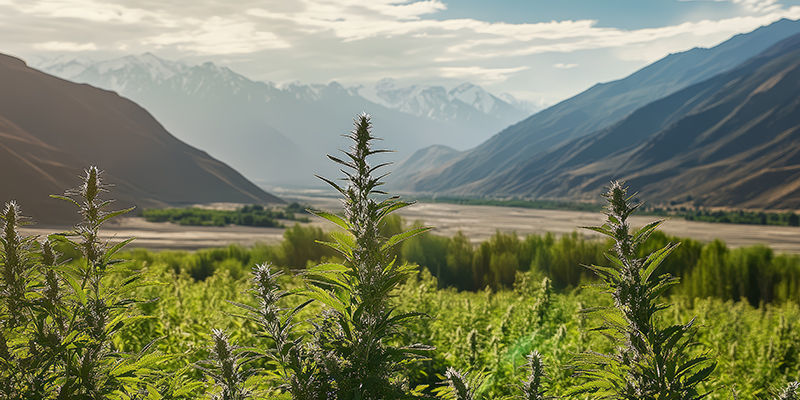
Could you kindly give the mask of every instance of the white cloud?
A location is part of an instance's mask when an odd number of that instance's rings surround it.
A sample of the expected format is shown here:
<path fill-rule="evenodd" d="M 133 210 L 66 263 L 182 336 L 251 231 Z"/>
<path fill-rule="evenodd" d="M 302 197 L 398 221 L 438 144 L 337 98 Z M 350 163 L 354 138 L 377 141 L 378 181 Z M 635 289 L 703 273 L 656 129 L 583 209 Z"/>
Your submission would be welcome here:
<path fill-rule="evenodd" d="M 578 64 L 574 63 L 557 63 L 553 65 L 554 68 L 561 69 L 570 69 L 574 68 L 578 66 Z"/>
<path fill-rule="evenodd" d="M 528 69 L 528 67 L 500 68 L 488 68 L 476 66 L 470 66 L 468 67 L 443 67 L 439 68 L 440 75 L 446 78 L 466 79 L 478 83 L 483 84 L 498 83 L 507 80 L 509 76 L 518 72 Z"/>
<path fill-rule="evenodd" d="M 777 0 L 731 0 L 735 3 L 745 8 L 746 10 L 756 12 L 771 12 L 776 10 L 780 8 L 780 4 L 777 4 Z"/>
<path fill-rule="evenodd" d="M 38 1 L 19 1 L 15 3 L 22 12 L 48 18 L 66 18 L 83 20 L 95 22 L 106 22 L 130 24 L 139 23 L 147 19 L 161 20 L 160 15 L 151 11 L 139 8 L 133 8 L 107 1 L 85 0 L 40 0 Z"/>
<path fill-rule="evenodd" d="M 775 11 L 781 8 L 780 4 L 778 4 L 778 0 L 678 0 L 682 2 L 700 2 L 704 1 L 717 2 L 729 2 L 740 6 L 747 11 L 752 12 L 758 12 L 762 13 Z"/>
<path fill-rule="evenodd" d="M 33 43 L 33 48 L 40 50 L 46 51 L 69 52 L 91 51 L 97 49 L 96 43 L 82 43 L 70 42 L 52 41 L 47 42 Z"/>
<path fill-rule="evenodd" d="M 471 80 L 504 91 L 520 90 L 520 86 L 537 85 L 537 90 L 569 94 L 595 82 L 617 78 L 667 54 L 699 46 L 709 47 L 735 34 L 749 31 L 783 17 L 800 19 L 800 7 L 788 7 L 775 0 L 718 0 L 737 4 L 735 17 L 700 20 L 640 29 L 624 29 L 591 19 L 522 23 L 483 20 L 479 15 L 471 18 L 442 18 L 448 0 L 238 0 L 229 2 L 213 0 L 0 0 L 0 33 L 5 51 L 38 56 L 40 52 L 92 52 L 109 56 L 155 51 L 164 57 L 223 62 L 256 79 L 315 82 L 337 80 L 357 83 L 388 76 L 422 80 Z M 571 70 L 569 82 L 554 82 L 564 77 L 564 70 Z M 575 68 L 576 64 L 593 68 Z"/>
<path fill-rule="evenodd" d="M 229 54 L 249 53 L 269 49 L 277 49 L 290 47 L 289 43 L 271 32 L 260 30 L 254 23 L 230 18 L 223 18 L 215 16 L 207 20 L 192 19 L 187 21 L 189 26 L 177 32 L 170 32 L 144 39 L 143 43 L 160 47 L 172 45 L 176 45 L 179 49 L 201 54 L 216 54 L 220 55 Z"/>

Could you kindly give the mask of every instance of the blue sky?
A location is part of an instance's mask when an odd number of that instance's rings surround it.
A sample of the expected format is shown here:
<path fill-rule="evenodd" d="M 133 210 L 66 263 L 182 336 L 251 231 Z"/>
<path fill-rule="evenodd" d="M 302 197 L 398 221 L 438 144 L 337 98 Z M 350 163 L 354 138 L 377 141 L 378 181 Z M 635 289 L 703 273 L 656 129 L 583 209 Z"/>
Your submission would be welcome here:
<path fill-rule="evenodd" d="M 474 0 L 460 0 L 447 3 L 448 8 L 440 13 L 437 18 L 466 18 L 480 15 L 483 19 L 495 22 L 501 21 L 513 23 L 538 22 L 545 22 L 553 20 L 571 20 L 589 19 L 598 20 L 598 26 L 632 29 L 655 27 L 683 22 L 687 20 L 718 19 L 740 15 L 741 11 L 739 5 L 726 1 L 625 0 L 532 0 L 502 1 L 498 2 Z"/>
<path fill-rule="evenodd" d="M 346 85 L 369 84 L 387 76 L 404 83 L 454 85 L 467 80 L 497 93 L 505 92 L 541 105 L 553 104 L 598 82 L 618 79 L 670 53 L 714 45 L 737 33 L 747 32 L 782 18 L 800 19 L 800 0 L 481 0 L 234 0 L 0 0 L 0 51 L 30 59 L 59 56 L 100 59 L 150 52 L 162 57 L 194 63 L 210 61 L 227 66 L 253 79 L 277 82 L 327 83 L 334 80 Z"/>

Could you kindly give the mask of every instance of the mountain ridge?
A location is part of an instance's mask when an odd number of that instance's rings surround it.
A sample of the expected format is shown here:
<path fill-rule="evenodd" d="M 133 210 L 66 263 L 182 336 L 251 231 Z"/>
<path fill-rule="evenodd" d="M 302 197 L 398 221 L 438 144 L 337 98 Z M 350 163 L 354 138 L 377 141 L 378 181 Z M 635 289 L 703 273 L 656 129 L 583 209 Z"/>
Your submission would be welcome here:
<path fill-rule="evenodd" d="M 478 146 L 466 151 L 457 158 L 437 167 L 424 176 L 416 175 L 413 180 L 395 183 L 396 187 L 408 192 L 474 194 L 470 190 L 506 171 L 528 163 L 543 153 L 557 148 L 570 140 L 589 135 L 616 122 L 640 107 L 704 79 L 730 69 L 773 44 L 800 31 L 800 21 L 793 21 L 784 19 L 746 34 L 737 35 L 711 48 L 705 49 L 697 48 L 665 57 L 619 80 L 597 84 L 575 96 L 537 113 L 526 119 L 506 128 Z"/>
<path fill-rule="evenodd" d="M 58 60 L 54 63 L 40 62 L 41 69 L 69 79 L 116 91 L 142 104 L 181 139 L 208 151 L 214 156 L 226 161 L 252 179 L 269 184 L 317 184 L 313 174 L 337 174 L 335 167 L 321 156 L 348 145 L 339 135 L 351 129 L 351 116 L 360 111 L 368 111 L 373 117 L 377 135 L 383 138 L 386 147 L 398 151 L 393 157 L 402 158 L 420 148 L 432 144 L 444 144 L 462 148 L 479 143 L 486 135 L 528 115 L 526 111 L 516 111 L 503 100 L 474 85 L 470 86 L 473 103 L 486 106 L 489 111 L 504 110 L 500 117 L 479 111 L 471 105 L 466 95 L 449 97 L 443 87 L 402 87 L 395 85 L 392 90 L 408 95 L 399 99 L 396 108 L 373 102 L 358 93 L 368 90 L 364 87 L 346 87 L 334 81 L 327 84 L 311 84 L 293 83 L 279 87 L 272 83 L 251 80 L 227 68 L 211 63 L 192 65 L 164 60 L 152 55 L 142 55 L 100 62 Z M 402 112 L 400 104 L 426 104 L 432 101 L 440 102 L 428 108 L 452 113 L 456 118 L 445 118 L 438 114 L 431 116 L 409 109 Z M 445 91 L 445 96 L 425 97 L 430 93 Z M 414 98 L 413 93 L 426 95 Z"/>
<path fill-rule="evenodd" d="M 619 122 L 590 136 L 575 139 L 552 151 L 541 155 L 491 178 L 476 182 L 466 191 L 540 198 L 592 199 L 612 179 L 623 179 L 653 201 L 684 201 L 689 198 L 697 205 L 734 207 L 800 209 L 800 100 L 795 93 L 800 93 L 800 33 L 782 41 L 733 69 L 681 90 L 638 109 Z"/>
<path fill-rule="evenodd" d="M 283 201 L 260 189 L 229 167 L 200 150 L 187 145 L 173 136 L 143 108 L 113 92 L 67 81 L 30 68 L 20 59 L 0 54 L 0 133 L 4 139 L 0 145 L 0 171 L 4 185 L 0 194 L 3 202 L 15 198 L 27 213 L 42 221 L 63 222 L 74 220 L 75 211 L 47 197 L 77 185 L 83 169 L 92 164 L 104 170 L 108 182 L 115 185 L 113 196 L 122 205 L 138 205 L 142 207 L 155 207 L 173 204 L 191 204 L 208 202 L 279 203 Z"/>

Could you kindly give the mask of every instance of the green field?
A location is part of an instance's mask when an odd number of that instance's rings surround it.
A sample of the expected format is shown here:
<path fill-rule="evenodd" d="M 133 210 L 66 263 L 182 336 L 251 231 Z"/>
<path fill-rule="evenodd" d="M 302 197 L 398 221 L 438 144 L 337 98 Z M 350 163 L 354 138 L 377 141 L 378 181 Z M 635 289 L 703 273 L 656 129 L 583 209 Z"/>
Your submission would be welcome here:
<path fill-rule="evenodd" d="M 283 227 L 279 220 L 290 220 L 302 222 L 308 222 L 308 217 L 303 215 L 306 207 L 295 202 L 283 208 L 266 208 L 260 205 L 251 205 L 240 207 L 234 210 L 221 210 L 191 207 L 187 208 L 146 209 L 142 211 L 142 217 L 149 222 L 170 222 L 186 226 L 215 226 L 220 227 L 228 225 L 234 225 L 264 227 Z"/>
<path fill-rule="evenodd" d="M 18 233 L 27 220 L 12 201 L 3 208 L 0 238 L 0 398 L 5 399 L 293 399 L 541 399 L 549 398 L 650 400 L 751 399 L 797 400 L 800 376 L 800 256 L 775 254 L 765 246 L 730 249 L 720 241 L 705 243 L 660 234 L 658 221 L 632 231 L 627 219 L 638 207 L 623 184 L 612 181 L 606 194 L 606 223 L 589 229 L 609 237 L 605 240 L 588 239 L 578 233 L 563 236 L 498 233 L 474 247 L 462 233 L 449 238 L 431 235 L 428 228 L 406 224 L 392 212 L 411 205 L 377 190 L 382 183 L 365 160 L 372 153 L 369 117 L 361 114 L 350 137 L 355 141 L 346 161 L 330 158 L 351 171 L 345 188 L 327 180 L 343 197 L 343 215 L 313 211 L 339 228 L 331 231 L 297 225 L 285 230 L 283 242 L 274 245 L 234 246 L 189 252 L 136 250 L 129 240 L 105 244 L 98 235 L 105 221 L 132 210 L 109 211 L 98 168 L 88 168 L 82 185 L 59 198 L 75 205 L 84 219 L 73 231 L 41 237 L 25 237 Z"/>
<path fill-rule="evenodd" d="M 488 287 L 477 291 L 460 291 L 453 288 L 439 288 L 440 284 L 425 267 L 417 277 L 404 283 L 393 294 L 398 310 L 416 310 L 429 315 L 410 326 L 405 335 L 405 340 L 432 344 L 436 350 L 431 360 L 419 362 L 410 367 L 413 383 L 436 385 L 447 366 L 453 366 L 486 374 L 487 378 L 480 390 L 491 398 L 515 393 L 516 384 L 524 378 L 522 367 L 526 354 L 535 349 L 544 355 L 555 393 L 563 392 L 578 381 L 571 368 L 575 354 L 588 349 L 607 349 L 608 343 L 599 335 L 588 331 L 599 322 L 579 311 L 584 308 L 609 303 L 606 297 L 581 285 L 547 289 L 542 286 L 544 272 L 538 269 L 514 273 L 514 283 L 494 290 Z M 167 371 L 175 371 L 208 357 L 211 328 L 223 328 L 241 346 L 267 347 L 269 341 L 259 338 L 256 325 L 232 316 L 239 311 L 230 302 L 252 302 L 248 292 L 249 268 L 259 262 L 277 261 L 285 264 L 290 257 L 296 257 L 294 264 L 303 263 L 299 253 L 286 255 L 301 247 L 302 240 L 290 245 L 294 233 L 282 245 L 245 248 L 237 246 L 193 252 L 155 252 L 137 250 L 124 254 L 132 268 L 143 268 L 149 281 L 155 284 L 137 290 L 138 298 L 158 300 L 137 306 L 136 313 L 150 317 L 126 326 L 115 341 L 124 350 L 134 352 L 158 338 L 155 348 L 178 357 L 160 367 Z M 750 398 L 800 377 L 800 308 L 795 301 L 762 302 L 754 306 L 746 302 L 715 297 L 698 298 L 676 293 L 666 300 L 674 304 L 662 317 L 665 323 L 684 322 L 694 317 L 701 328 L 698 340 L 720 364 L 709 387 L 717 389 L 709 398 L 731 399 L 730 389 L 735 389 L 744 398 Z M 579 241 L 570 247 L 571 238 L 565 238 L 548 251 L 579 254 L 581 246 L 599 246 L 603 243 Z M 284 277 L 283 282 L 289 288 L 303 286 L 300 279 Z M 208 384 L 195 389 L 191 396 L 199 396 L 212 386 Z M 304 311 L 304 317 L 316 314 L 320 308 L 314 305 Z M 202 380 L 202 373 L 189 369 L 187 377 Z M 402 250 L 407 252 L 421 244 L 408 242 Z M 677 291 L 691 290 L 691 282 L 684 282 Z M 274 387 L 278 382 L 267 379 L 262 388 Z M 286 299 L 287 303 L 300 302 L 300 296 Z"/>
<path fill-rule="evenodd" d="M 581 380 L 574 376 L 574 355 L 586 350 L 610 350 L 605 338 L 588 330 L 599 323 L 598 319 L 579 310 L 609 303 L 609 298 L 588 286 L 596 283 L 580 264 L 599 262 L 609 242 L 587 239 L 577 234 L 561 237 L 533 235 L 519 240 L 515 234 L 500 234 L 472 248 L 463 236 L 448 238 L 428 234 L 407 240 L 396 252 L 401 261 L 420 265 L 419 274 L 400 285 L 392 294 L 397 311 L 418 311 L 427 315 L 403 331 L 403 341 L 426 343 L 437 348 L 429 359 L 406 366 L 411 384 L 441 385 L 446 367 L 456 367 L 486 377 L 478 391 L 490 399 L 516 394 L 516 385 L 524 378 L 525 356 L 534 349 L 543 354 L 553 393 L 563 393 Z M 145 301 L 125 314 L 141 316 L 122 327 L 112 343 L 121 351 L 135 354 L 147 346 L 172 356 L 158 364 L 158 371 L 169 376 L 178 372 L 182 383 L 195 382 L 184 398 L 197 398 L 208 392 L 215 392 L 214 385 L 194 365 L 209 358 L 211 329 L 224 329 L 240 347 L 269 348 L 269 341 L 260 337 L 257 325 L 234 316 L 240 312 L 231 302 L 254 304 L 249 290 L 252 266 L 269 262 L 288 274 L 280 280 L 287 289 L 303 287 L 303 279 L 292 277 L 307 266 L 336 259 L 333 252 L 316 242 L 328 236 L 319 228 L 296 226 L 287 230 L 282 243 L 276 245 L 234 246 L 192 252 L 133 250 L 119 254 L 126 262 L 103 282 L 111 288 L 121 283 L 135 270 L 142 272 L 147 283 L 136 289 L 134 297 Z M 697 354 L 707 349 L 719 365 L 706 388 L 715 390 L 709 398 L 728 399 L 732 389 L 747 399 L 800 378 L 800 312 L 799 301 L 800 257 L 773 254 L 764 247 L 729 249 L 719 242 L 705 244 L 681 238 L 682 245 L 670 257 L 663 268 L 687 277 L 666 300 L 674 305 L 660 316 L 665 324 L 696 319 L 699 329 Z M 249 384 L 267 397 L 280 382 L 274 374 L 267 373 Z M 750 281 L 734 274 L 747 274 L 769 270 L 772 281 Z M 677 239 L 656 232 L 643 251 Z M 388 235 L 406 228 L 398 217 L 384 224 L 384 233 Z M 301 321 L 320 313 L 322 306 L 314 302 L 299 315 Z M 291 296 L 281 301 L 287 306 L 304 300 L 302 296 Z M 753 287 L 733 288 L 731 282 L 749 282 Z M 64 258 L 80 258 L 80 253 L 65 251 Z"/>

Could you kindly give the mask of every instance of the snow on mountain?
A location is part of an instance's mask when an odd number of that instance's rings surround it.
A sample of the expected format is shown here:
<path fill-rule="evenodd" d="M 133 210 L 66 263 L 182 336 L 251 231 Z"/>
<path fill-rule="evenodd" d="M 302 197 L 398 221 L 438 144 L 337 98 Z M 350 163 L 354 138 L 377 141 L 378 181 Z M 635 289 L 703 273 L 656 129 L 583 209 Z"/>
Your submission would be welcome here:
<path fill-rule="evenodd" d="M 506 100 L 490 93 L 479 86 L 469 83 L 463 83 L 456 87 L 449 90 L 442 86 L 427 86 L 421 85 L 399 86 L 397 82 L 390 78 L 384 78 L 372 86 L 362 86 L 355 88 L 355 93 L 373 102 L 414 115 L 442 121 L 461 119 L 471 120 L 480 117 L 474 114 L 492 115 L 504 119 L 522 118 L 532 111 L 526 107 L 520 107 L 520 103 L 510 95 L 506 94 Z"/>
<path fill-rule="evenodd" d="M 401 86 L 388 78 L 369 86 L 346 87 L 336 82 L 325 84 L 308 84 L 296 82 L 278 86 L 270 82 L 254 81 L 227 68 L 210 62 L 195 64 L 167 60 L 147 54 L 100 61 L 67 59 L 35 60 L 35 67 L 62 78 L 118 92 L 145 107 L 174 135 L 224 161 L 255 181 L 283 185 L 312 179 L 315 173 L 331 169 L 333 174 L 337 172 L 322 155 L 346 146 L 340 134 L 349 130 L 352 116 L 362 110 L 372 114 L 378 136 L 385 139 L 383 145 L 396 151 L 393 155 L 397 161 L 424 147 L 439 144 L 462 150 L 478 144 L 497 131 L 528 116 L 530 111 L 518 108 L 477 86 L 466 83 L 449 90 L 442 86 Z"/>

